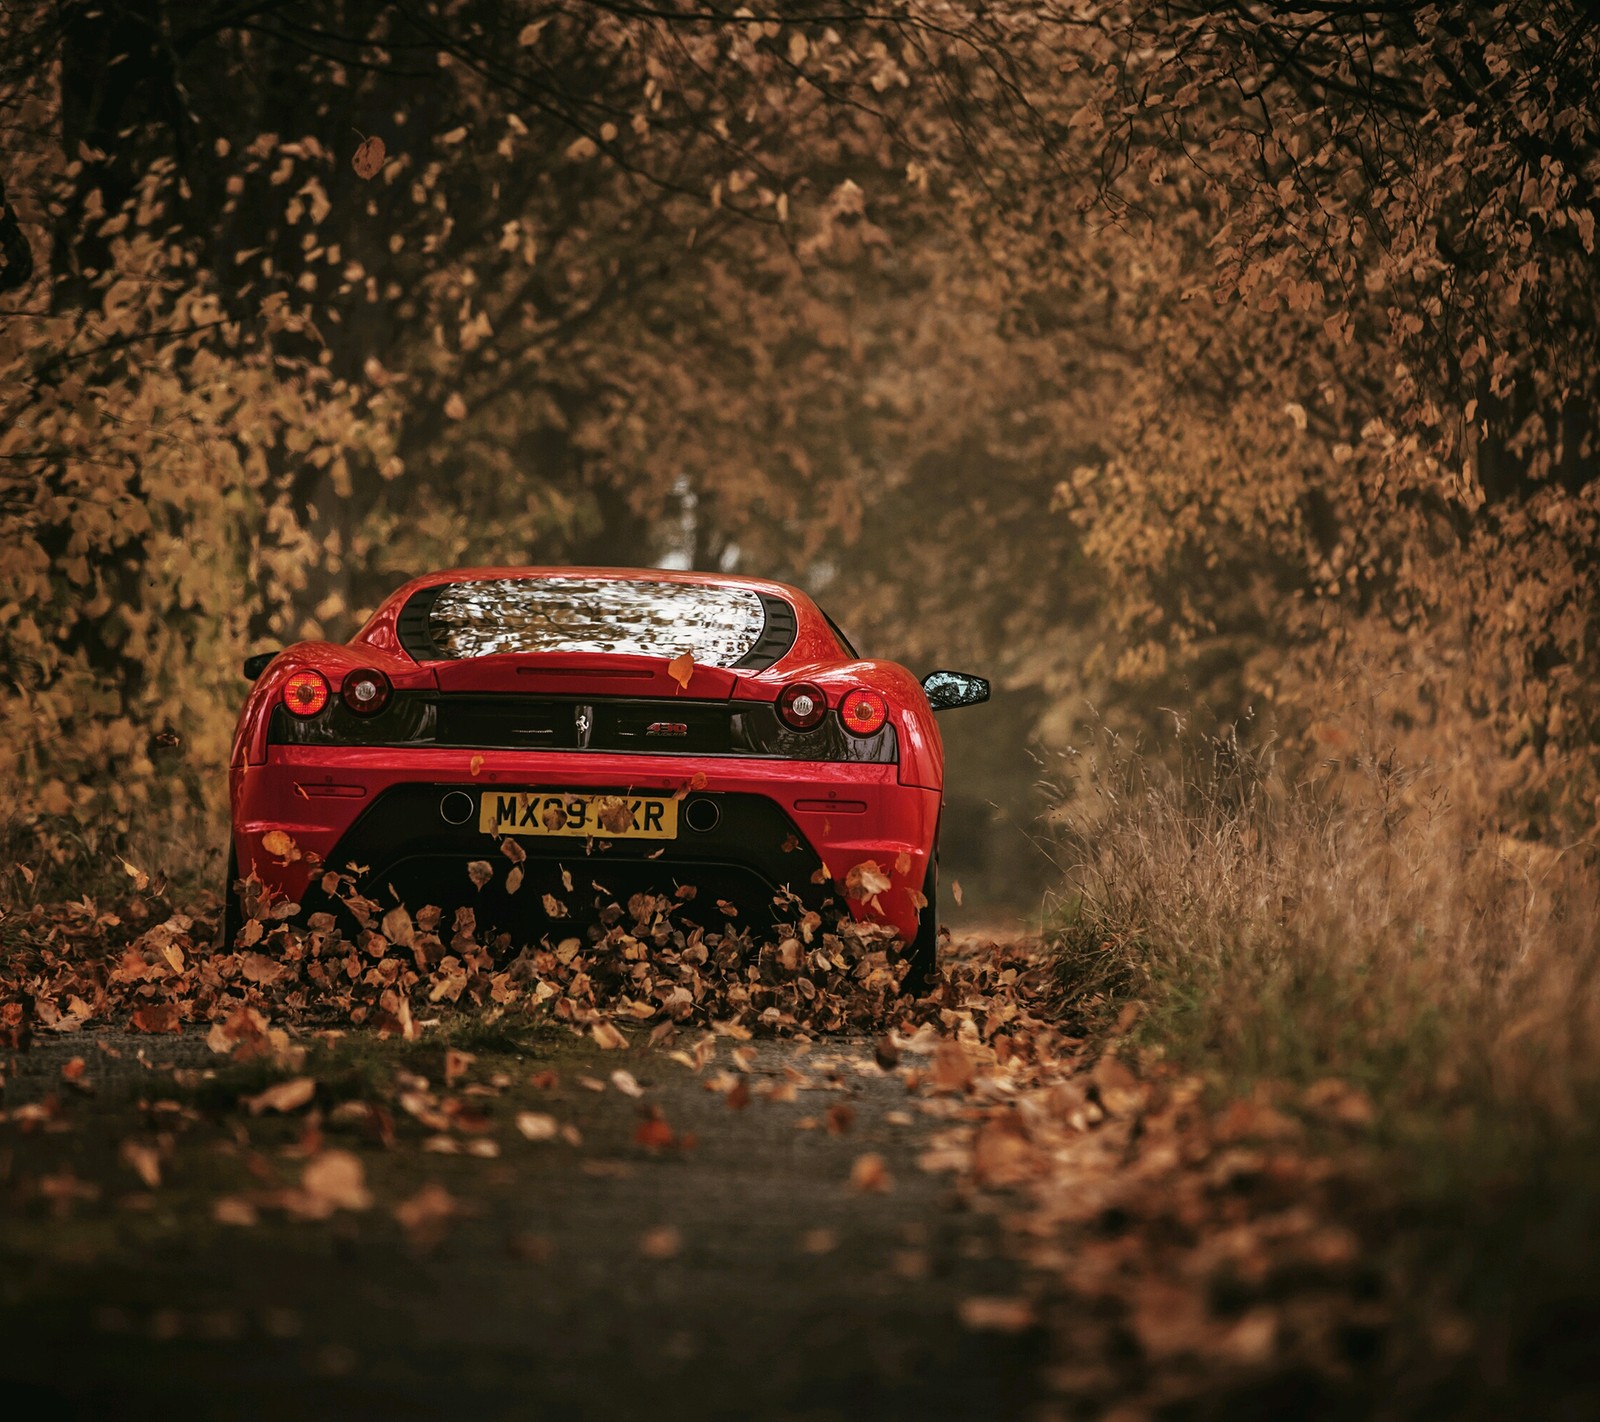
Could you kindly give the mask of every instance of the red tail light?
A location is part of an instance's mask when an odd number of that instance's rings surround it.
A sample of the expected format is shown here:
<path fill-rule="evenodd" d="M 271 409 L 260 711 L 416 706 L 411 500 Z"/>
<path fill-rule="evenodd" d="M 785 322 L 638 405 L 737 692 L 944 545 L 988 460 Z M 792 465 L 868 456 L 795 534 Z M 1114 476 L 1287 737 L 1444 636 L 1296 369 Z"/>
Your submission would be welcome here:
<path fill-rule="evenodd" d="M 313 670 L 302 670 L 291 675 L 283 685 L 283 702 L 287 709 L 296 716 L 308 717 L 318 714 L 328 703 L 330 692 L 328 683 L 321 673 Z"/>
<path fill-rule="evenodd" d="M 341 694 L 344 704 L 353 712 L 360 715 L 374 715 L 387 705 L 392 693 L 392 686 L 388 678 L 380 671 L 369 669 L 362 669 L 347 674 L 343 680 Z"/>
<path fill-rule="evenodd" d="M 803 731 L 813 729 L 820 724 L 826 715 L 827 705 L 825 694 L 815 685 L 801 682 L 792 684 L 785 688 L 778 698 L 778 710 L 781 718 L 792 730 Z"/>
<path fill-rule="evenodd" d="M 854 734 L 863 737 L 875 734 L 886 724 L 888 713 L 888 704 L 883 695 L 875 690 L 857 688 L 846 693 L 839 706 L 840 716 L 846 728 Z"/>

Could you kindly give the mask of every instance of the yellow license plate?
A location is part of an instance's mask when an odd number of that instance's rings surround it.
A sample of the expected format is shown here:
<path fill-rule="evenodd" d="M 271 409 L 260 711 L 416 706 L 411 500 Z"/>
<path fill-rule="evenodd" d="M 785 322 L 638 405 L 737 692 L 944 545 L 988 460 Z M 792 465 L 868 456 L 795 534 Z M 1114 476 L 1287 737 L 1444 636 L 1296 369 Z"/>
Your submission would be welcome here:
<path fill-rule="evenodd" d="M 504 835 L 561 836 L 614 839 L 675 839 L 677 832 L 678 802 L 672 797 L 588 794 L 545 791 L 483 793 L 480 803 L 479 827 L 481 832 Z"/>

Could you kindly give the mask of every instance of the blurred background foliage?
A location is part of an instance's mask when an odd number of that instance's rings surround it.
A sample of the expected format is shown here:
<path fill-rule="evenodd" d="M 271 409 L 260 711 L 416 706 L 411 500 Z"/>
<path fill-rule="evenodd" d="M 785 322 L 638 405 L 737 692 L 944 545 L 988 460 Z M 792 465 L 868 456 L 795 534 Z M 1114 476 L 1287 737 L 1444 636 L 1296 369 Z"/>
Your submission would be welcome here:
<path fill-rule="evenodd" d="M 1054 870 L 1035 841 L 1040 811 L 1082 815 L 1067 753 L 1090 719 L 1147 739 L 1175 722 L 1278 739 L 1286 764 L 1353 763 L 1375 739 L 1440 772 L 1486 833 L 1565 843 L 1591 835 L 1596 803 L 1597 285 L 1599 19 L 1581 4 L 1035 4 L 626 4 L 589 0 L 13 0 L 0 30 L 0 802 L 17 858 L 183 854 L 217 843 L 241 656 L 304 636 L 347 637 L 386 591 L 422 568 L 478 562 L 669 564 L 775 575 L 810 589 L 868 653 L 988 674 L 1001 693 L 988 709 L 950 718 L 953 865 L 976 905 L 1035 902 Z"/>

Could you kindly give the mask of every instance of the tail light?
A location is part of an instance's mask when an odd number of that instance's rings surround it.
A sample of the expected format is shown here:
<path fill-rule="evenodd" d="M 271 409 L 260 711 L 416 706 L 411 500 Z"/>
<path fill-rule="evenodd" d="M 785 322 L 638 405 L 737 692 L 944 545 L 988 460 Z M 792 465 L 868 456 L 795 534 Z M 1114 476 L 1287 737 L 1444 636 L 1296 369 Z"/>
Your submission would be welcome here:
<path fill-rule="evenodd" d="M 343 680 L 341 694 L 344 704 L 353 712 L 360 715 L 372 715 L 381 711 L 389 702 L 392 692 L 391 682 L 380 670 L 362 669 L 347 674 Z"/>
<path fill-rule="evenodd" d="M 797 731 L 805 731 L 813 729 L 820 724 L 826 715 L 827 703 L 825 695 L 821 689 L 811 683 L 793 683 L 785 688 L 778 698 L 779 715 L 786 725 Z"/>
<path fill-rule="evenodd" d="M 282 695 L 284 704 L 291 713 L 300 717 L 310 717 L 319 713 L 327 705 L 330 694 L 329 684 L 322 674 L 314 670 L 303 670 L 293 673 L 284 683 Z"/>
<path fill-rule="evenodd" d="M 847 730 L 858 736 L 872 736 L 882 729 L 888 718 L 888 705 L 884 696 L 875 690 L 857 688 L 846 693 L 839 706 L 840 716 Z"/>

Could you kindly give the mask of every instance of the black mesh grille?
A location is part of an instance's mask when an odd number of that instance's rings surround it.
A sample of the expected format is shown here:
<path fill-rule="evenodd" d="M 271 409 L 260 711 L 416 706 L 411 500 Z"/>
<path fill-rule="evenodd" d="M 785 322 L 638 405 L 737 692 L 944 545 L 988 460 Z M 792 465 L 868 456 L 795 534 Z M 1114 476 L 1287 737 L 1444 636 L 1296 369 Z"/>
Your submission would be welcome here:
<path fill-rule="evenodd" d="M 451 695 L 438 697 L 438 729 L 435 743 L 450 746 L 547 748 L 580 748 L 581 740 L 578 716 L 573 703 L 536 697 Z"/>

